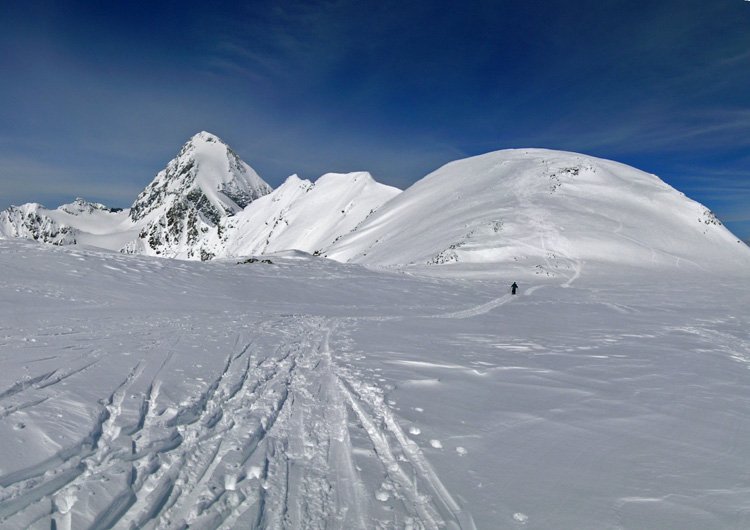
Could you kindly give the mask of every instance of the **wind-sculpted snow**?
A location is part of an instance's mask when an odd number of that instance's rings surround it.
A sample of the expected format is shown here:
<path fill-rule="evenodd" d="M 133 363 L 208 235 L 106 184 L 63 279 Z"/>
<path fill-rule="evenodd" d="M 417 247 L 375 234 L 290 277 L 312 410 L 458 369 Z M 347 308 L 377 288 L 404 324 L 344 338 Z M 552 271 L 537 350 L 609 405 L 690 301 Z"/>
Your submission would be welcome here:
<path fill-rule="evenodd" d="M 601 528 L 743 528 L 750 525 L 746 507 L 750 469 L 750 354 L 746 321 L 750 299 L 746 273 L 708 275 L 599 267 L 563 277 L 486 275 L 466 268 L 458 280 L 379 272 L 293 252 L 250 263 L 173 261 L 3 239 L 0 243 L 0 493 L 0 527 L 38 529 L 169 528 L 348 529 Z M 520 286 L 518 295 L 508 293 L 513 280 Z"/>

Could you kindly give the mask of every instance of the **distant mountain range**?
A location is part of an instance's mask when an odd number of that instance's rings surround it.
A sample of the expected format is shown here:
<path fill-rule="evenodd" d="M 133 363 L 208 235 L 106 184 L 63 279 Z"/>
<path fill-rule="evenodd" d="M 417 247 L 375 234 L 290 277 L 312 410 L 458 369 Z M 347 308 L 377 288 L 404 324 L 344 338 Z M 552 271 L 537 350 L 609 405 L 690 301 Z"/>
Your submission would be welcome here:
<path fill-rule="evenodd" d="M 203 131 L 192 137 L 128 208 L 122 211 L 80 199 L 51 211 L 33 202 L 0 212 L 0 234 L 59 245 L 88 245 L 127 253 L 195 260 L 251 256 L 296 249 L 340 261 L 377 265 L 507 264 L 533 270 L 538 274 L 576 274 L 584 262 L 603 262 L 623 265 L 695 267 L 705 269 L 745 267 L 750 263 L 750 249 L 729 232 L 708 209 L 670 187 L 657 177 L 618 163 L 573 153 L 536 149 L 504 150 L 449 163 L 403 191 L 377 183 L 368 173 L 326 174 L 313 183 L 293 175 L 274 190 L 222 140 Z"/>

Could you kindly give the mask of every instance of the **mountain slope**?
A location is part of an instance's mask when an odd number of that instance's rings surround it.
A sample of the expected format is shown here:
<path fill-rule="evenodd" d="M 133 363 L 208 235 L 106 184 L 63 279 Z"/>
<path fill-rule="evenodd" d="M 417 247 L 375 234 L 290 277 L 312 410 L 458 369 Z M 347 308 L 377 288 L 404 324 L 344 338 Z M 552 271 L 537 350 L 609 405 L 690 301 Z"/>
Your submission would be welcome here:
<path fill-rule="evenodd" d="M 581 264 L 588 261 L 650 266 L 673 265 L 703 268 L 716 266 L 745 267 L 750 260 L 750 252 L 702 205 L 689 199 L 654 176 L 619 163 L 571 153 L 538 149 L 499 151 L 450 163 L 419 181 L 381 208 L 357 229 L 326 250 L 325 255 L 336 260 L 380 265 L 462 263 L 512 264 L 534 269 L 538 274 L 554 275 L 556 270 L 580 271 Z"/>
<path fill-rule="evenodd" d="M 228 235 L 222 245 L 223 249 L 216 253 L 222 256 L 256 255 L 271 252 L 294 249 L 312 253 L 329 246 L 337 239 L 347 234 L 375 210 L 402 190 L 376 183 L 368 172 L 359 172 L 347 174 L 326 174 L 313 183 L 307 180 L 301 180 L 296 175 L 289 177 L 285 183 L 272 193 L 257 200 L 236 216 L 225 220 L 222 224 L 222 230 Z"/>

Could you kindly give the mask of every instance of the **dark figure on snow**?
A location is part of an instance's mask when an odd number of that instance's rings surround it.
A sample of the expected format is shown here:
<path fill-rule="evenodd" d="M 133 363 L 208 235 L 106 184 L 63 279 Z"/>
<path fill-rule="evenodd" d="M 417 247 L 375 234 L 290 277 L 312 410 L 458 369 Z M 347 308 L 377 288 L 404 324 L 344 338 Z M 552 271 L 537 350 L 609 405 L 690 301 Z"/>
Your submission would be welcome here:
<path fill-rule="evenodd" d="M 518 287 L 517 283 L 515 281 L 511 286 L 511 291 L 512 295 L 515 295 L 517 291 Z"/>

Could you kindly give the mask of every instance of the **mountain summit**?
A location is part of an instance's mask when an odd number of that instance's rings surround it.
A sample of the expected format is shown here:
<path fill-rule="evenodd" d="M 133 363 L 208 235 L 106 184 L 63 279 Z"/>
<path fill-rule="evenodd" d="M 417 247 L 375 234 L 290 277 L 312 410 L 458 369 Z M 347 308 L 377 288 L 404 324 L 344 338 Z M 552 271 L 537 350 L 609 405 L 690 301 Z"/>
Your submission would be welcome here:
<path fill-rule="evenodd" d="M 402 191 L 377 183 L 367 172 L 325 174 L 314 183 L 292 176 L 275 191 L 221 139 L 205 131 L 193 136 L 136 199 L 131 208 L 119 212 L 81 199 L 52 211 L 34 203 L 0 212 L 0 236 L 29 238 L 60 245 L 85 244 L 135 254 L 194 260 L 238 257 L 297 250 L 341 261 L 380 266 L 426 266 L 459 264 L 487 272 L 567 277 L 568 286 L 584 269 L 588 271 L 627 267 L 747 271 L 750 249 L 729 232 L 709 210 L 652 175 L 620 163 L 575 153 L 538 149 L 521 149 L 498 151 L 451 162 Z M 455 268 L 449 266 L 440 270 L 450 275 Z"/>
<path fill-rule="evenodd" d="M 214 135 L 203 131 L 193 136 L 182 148 L 179 154 L 155 178 L 138 197 L 130 209 L 130 216 L 134 223 L 144 219 L 155 210 L 184 201 L 188 203 L 208 221 L 215 224 L 223 217 L 233 215 L 259 197 L 271 192 L 272 188 L 224 142 Z"/>
<path fill-rule="evenodd" d="M 204 131 L 193 136 L 182 148 L 180 152 L 155 178 L 138 197 L 130 209 L 130 218 L 134 224 L 144 224 L 137 239 L 126 246 L 124 252 L 188 258 L 199 257 L 205 259 L 210 256 L 201 251 L 199 240 L 202 234 L 217 226 L 222 218 L 234 215 L 258 198 L 271 192 L 272 188 L 226 144 L 219 138 Z"/>

